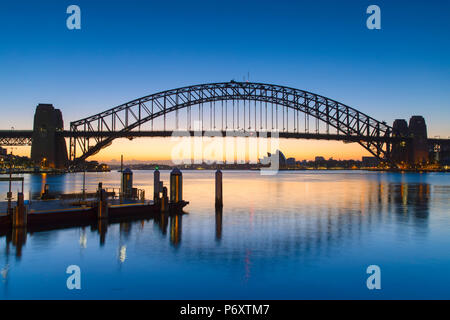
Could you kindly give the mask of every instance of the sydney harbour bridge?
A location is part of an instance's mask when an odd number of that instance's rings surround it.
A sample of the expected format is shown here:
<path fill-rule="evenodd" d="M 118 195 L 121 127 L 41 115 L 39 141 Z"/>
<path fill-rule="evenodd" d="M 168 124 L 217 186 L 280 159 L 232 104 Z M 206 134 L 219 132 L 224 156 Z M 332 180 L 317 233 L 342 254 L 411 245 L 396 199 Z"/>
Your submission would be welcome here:
<path fill-rule="evenodd" d="M 125 103 L 88 117 L 70 123 L 70 130 L 64 130 L 62 112 L 48 104 L 39 104 L 36 109 L 33 130 L 0 130 L 0 146 L 22 146 L 31 145 L 31 159 L 36 163 L 41 163 L 44 158 L 50 167 L 63 168 L 79 164 L 110 145 L 115 138 L 155 137 L 169 137 L 176 131 L 183 131 L 193 136 L 196 131 L 213 132 L 215 136 L 228 136 L 233 133 L 247 133 L 249 137 L 270 137 L 275 133 L 278 138 L 333 140 L 357 143 L 384 164 L 393 167 L 422 165 L 430 162 L 432 155 L 448 151 L 450 147 L 450 139 L 429 139 L 424 118 L 420 116 L 412 116 L 408 122 L 403 119 L 396 119 L 390 127 L 386 122 L 377 120 L 354 108 L 324 96 L 285 86 L 260 83 L 230 81 L 228 82 L 193 85 L 151 94 Z M 67 152 L 66 137 L 70 142 Z"/>

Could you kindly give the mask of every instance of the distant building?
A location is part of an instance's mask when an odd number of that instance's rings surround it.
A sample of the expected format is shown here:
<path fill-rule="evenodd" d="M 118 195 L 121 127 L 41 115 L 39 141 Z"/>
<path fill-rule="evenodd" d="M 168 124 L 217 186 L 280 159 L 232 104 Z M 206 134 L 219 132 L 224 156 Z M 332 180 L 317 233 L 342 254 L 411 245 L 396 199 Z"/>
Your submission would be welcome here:
<path fill-rule="evenodd" d="M 321 156 L 316 156 L 315 158 L 315 162 L 325 162 L 325 158 Z"/>
<path fill-rule="evenodd" d="M 286 161 L 287 166 L 295 166 L 296 162 L 295 158 L 291 157 L 292 158 L 288 158 Z"/>
<path fill-rule="evenodd" d="M 379 163 L 379 160 L 375 157 L 369 157 L 365 156 L 363 157 L 362 158 L 362 166 L 365 167 L 377 167 Z"/>
<path fill-rule="evenodd" d="M 287 162 L 286 158 L 283 153 L 279 150 L 277 150 L 275 154 L 276 155 L 278 155 L 279 163 L 279 167 L 281 168 L 286 167 Z M 272 153 L 267 153 L 267 156 L 260 160 L 261 163 L 267 165 L 269 165 L 271 162 Z M 294 158 L 294 162 L 295 164 L 295 160 Z"/>

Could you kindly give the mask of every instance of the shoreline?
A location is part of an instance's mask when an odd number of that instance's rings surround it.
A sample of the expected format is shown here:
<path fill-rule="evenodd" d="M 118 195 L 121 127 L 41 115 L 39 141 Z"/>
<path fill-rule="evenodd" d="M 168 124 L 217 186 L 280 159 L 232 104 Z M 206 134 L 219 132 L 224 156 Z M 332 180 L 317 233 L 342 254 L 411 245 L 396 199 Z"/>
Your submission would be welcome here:
<path fill-rule="evenodd" d="M 437 172 L 446 173 L 450 172 L 450 169 L 395 169 L 373 168 L 283 168 L 276 171 L 346 171 L 369 171 L 386 172 L 409 173 L 430 173 Z M 48 174 L 55 175 L 71 173 L 83 173 L 83 171 L 55 170 L 41 171 L 17 170 L 19 171 L 13 171 L 11 175 L 24 174 Z M 261 168 L 218 168 L 222 171 L 261 171 Z M 181 170 L 186 171 L 206 171 L 217 170 L 217 168 L 181 168 Z M 110 170 L 108 171 L 86 171 L 86 173 L 107 173 L 119 170 Z M 134 171 L 153 171 L 156 169 L 150 168 L 144 168 L 140 169 L 131 169 Z M 8 175 L 11 174 L 7 171 L 0 171 L 0 175 Z M 160 168 L 161 171 L 171 170 L 175 167 L 169 168 Z"/>

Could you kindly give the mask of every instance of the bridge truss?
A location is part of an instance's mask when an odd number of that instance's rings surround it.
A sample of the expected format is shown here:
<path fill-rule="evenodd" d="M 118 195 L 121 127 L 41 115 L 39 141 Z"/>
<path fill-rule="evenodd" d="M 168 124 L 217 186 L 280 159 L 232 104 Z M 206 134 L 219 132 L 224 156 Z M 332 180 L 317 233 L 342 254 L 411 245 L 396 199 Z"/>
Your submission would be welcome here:
<path fill-rule="evenodd" d="M 141 131 L 169 132 L 181 130 L 255 132 L 279 132 L 280 137 L 298 137 L 310 135 L 320 135 L 320 130 L 325 131 L 325 135 L 342 137 L 342 140 L 357 142 L 380 160 L 390 161 L 390 143 L 392 128 L 387 125 L 355 109 L 329 98 L 303 90 L 277 85 L 258 83 L 230 81 L 231 82 L 194 85 L 161 92 L 136 99 L 92 116 L 70 123 L 70 159 L 75 162 L 82 161 L 111 144 L 115 138 L 127 136 L 139 136 Z"/>
<path fill-rule="evenodd" d="M 31 146 L 32 142 L 32 130 L 0 130 L 0 146 Z"/>

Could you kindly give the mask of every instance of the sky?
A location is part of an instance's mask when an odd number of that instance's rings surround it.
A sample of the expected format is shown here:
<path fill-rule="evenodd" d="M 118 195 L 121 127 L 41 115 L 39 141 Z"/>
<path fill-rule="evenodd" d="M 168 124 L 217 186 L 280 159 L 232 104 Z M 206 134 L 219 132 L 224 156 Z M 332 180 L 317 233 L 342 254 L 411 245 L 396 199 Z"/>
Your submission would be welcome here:
<path fill-rule="evenodd" d="M 194 84 L 240 80 L 250 74 L 250 81 L 284 85 L 321 94 L 353 107 L 379 120 L 392 124 L 393 120 L 419 114 L 426 118 L 429 136 L 450 137 L 450 1 L 383 1 L 377 0 L 317 1 L 214 1 L 121 1 L 43 0 L 39 1 L 1 0 L 0 6 L 0 129 L 32 129 L 34 110 L 38 103 L 51 103 L 62 110 L 67 130 L 71 121 L 80 119 L 142 96 L 168 89 Z M 121 153 L 131 160 L 170 159 L 172 143 L 160 138 L 132 140 L 120 139 L 91 159 L 105 161 L 118 160 Z M 317 155 L 339 159 L 357 158 L 368 153 L 357 144 L 298 140 L 282 140 L 280 146 L 285 154 L 300 159 L 310 159 Z M 66 27 L 67 7 L 74 4 L 81 8 L 81 30 L 70 30 Z M 381 30 L 368 30 L 366 8 L 374 3 L 381 8 Z M 29 148 L 15 148 L 14 153 L 29 155 Z"/>

